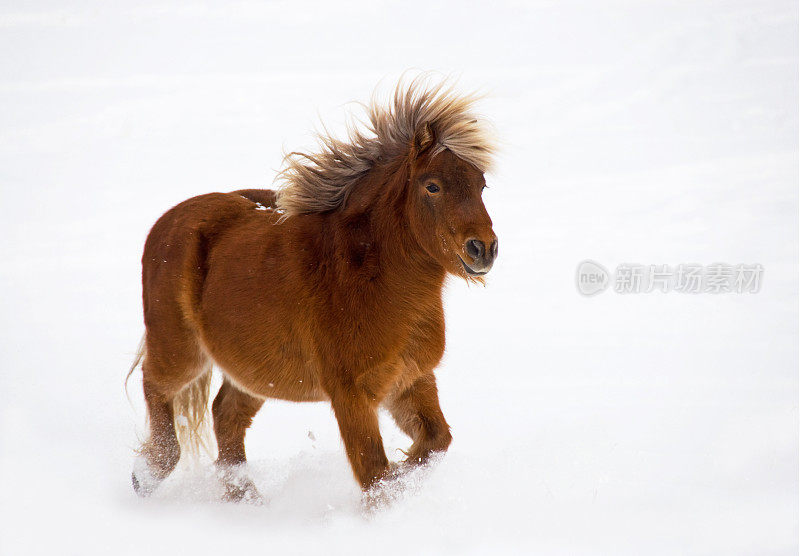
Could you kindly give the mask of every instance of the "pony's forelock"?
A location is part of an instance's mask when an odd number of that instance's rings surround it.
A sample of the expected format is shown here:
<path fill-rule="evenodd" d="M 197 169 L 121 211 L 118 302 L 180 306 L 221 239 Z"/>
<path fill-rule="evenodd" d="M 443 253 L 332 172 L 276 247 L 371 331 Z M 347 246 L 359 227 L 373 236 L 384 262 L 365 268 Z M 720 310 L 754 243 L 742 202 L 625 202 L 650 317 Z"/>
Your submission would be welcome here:
<path fill-rule="evenodd" d="M 365 108 L 368 121 L 352 120 L 347 127 L 347 140 L 340 140 L 325 131 L 316 135 L 320 148 L 318 153 L 290 152 L 284 158 L 285 167 L 277 177 L 280 184 L 277 203 L 286 216 L 335 210 L 343 205 L 354 184 L 380 161 L 386 161 L 406 156 L 413 145 L 415 137 L 428 126 L 433 133 L 435 143 L 429 147 L 431 155 L 447 150 L 484 172 L 490 169 L 495 148 L 488 124 L 473 112 L 473 106 L 480 97 L 475 94 L 458 94 L 453 84 L 446 79 L 434 83 L 425 73 L 406 84 L 401 80 L 388 103 L 381 102 L 377 92 Z"/>

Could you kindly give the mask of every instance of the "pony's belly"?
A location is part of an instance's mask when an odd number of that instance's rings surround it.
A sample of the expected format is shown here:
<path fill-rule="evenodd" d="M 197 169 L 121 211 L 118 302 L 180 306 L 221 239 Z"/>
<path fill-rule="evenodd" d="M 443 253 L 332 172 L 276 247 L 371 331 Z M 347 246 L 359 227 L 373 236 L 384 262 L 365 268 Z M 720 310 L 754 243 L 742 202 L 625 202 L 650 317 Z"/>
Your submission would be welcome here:
<path fill-rule="evenodd" d="M 275 364 L 260 368 L 253 368 L 223 369 L 223 373 L 240 389 L 252 395 L 263 398 L 279 399 L 296 402 L 305 402 L 324 401 L 328 398 L 312 369 L 304 365 L 294 365 L 285 363 L 279 366 Z"/>

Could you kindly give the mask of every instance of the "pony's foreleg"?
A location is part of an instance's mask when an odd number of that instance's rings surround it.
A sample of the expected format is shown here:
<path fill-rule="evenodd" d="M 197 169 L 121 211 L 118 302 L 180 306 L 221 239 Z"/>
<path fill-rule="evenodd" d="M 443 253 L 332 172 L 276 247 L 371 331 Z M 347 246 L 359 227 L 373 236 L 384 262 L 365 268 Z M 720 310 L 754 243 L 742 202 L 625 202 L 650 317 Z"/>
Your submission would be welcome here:
<path fill-rule="evenodd" d="M 214 428 L 218 446 L 218 458 L 216 462 L 226 489 L 225 499 L 232 501 L 246 500 L 253 502 L 260 502 L 261 498 L 254 484 L 244 473 L 242 468 L 246 460 L 244 441 L 246 431 L 252 423 L 253 418 L 265 401 L 238 390 L 226 377 L 212 405 Z"/>
<path fill-rule="evenodd" d="M 413 439 L 413 444 L 409 450 L 406 463 L 415 465 L 424 463 L 432 453 L 446 451 L 452 440 L 450 430 L 439 405 L 438 392 L 434 375 L 430 373 L 417 380 L 408 388 L 392 396 L 387 402 L 387 406 L 398 426 Z"/>
<path fill-rule="evenodd" d="M 338 388 L 330 392 L 331 402 L 344 444 L 346 452 L 355 476 L 362 488 L 366 490 L 387 473 L 388 465 L 379 428 L 377 412 L 377 404 L 369 395 L 357 388 Z"/>

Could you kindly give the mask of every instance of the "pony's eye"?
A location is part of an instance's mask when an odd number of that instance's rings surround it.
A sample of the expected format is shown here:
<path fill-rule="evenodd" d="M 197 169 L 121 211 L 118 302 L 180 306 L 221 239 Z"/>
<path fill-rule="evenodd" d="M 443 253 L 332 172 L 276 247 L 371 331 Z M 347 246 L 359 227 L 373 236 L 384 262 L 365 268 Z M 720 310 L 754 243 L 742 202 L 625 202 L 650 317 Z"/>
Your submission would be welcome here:
<path fill-rule="evenodd" d="M 426 187 L 427 191 L 431 193 L 436 193 L 440 191 L 440 187 L 436 184 L 431 182 Z"/>

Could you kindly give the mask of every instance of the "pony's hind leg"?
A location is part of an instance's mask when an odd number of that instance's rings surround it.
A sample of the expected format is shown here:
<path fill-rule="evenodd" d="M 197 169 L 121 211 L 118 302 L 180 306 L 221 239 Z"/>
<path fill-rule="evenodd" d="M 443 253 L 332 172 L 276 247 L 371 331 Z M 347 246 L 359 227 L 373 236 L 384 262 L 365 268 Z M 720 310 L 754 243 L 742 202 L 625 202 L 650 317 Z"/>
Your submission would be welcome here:
<path fill-rule="evenodd" d="M 149 496 L 162 480 L 168 476 L 176 465 L 180 457 L 180 450 L 174 426 L 174 418 L 172 401 L 160 393 L 156 387 L 144 382 L 144 393 L 147 406 L 150 435 L 140 451 L 140 457 L 136 460 L 132 474 L 132 481 L 134 489 L 140 496 Z"/>
<path fill-rule="evenodd" d="M 245 501 L 260 503 L 262 499 L 254 484 L 246 475 L 243 468 L 246 461 L 244 442 L 246 431 L 252 423 L 253 418 L 265 401 L 241 391 L 226 377 L 212 405 L 212 411 L 215 433 L 219 450 L 217 464 L 226 491 L 225 498 L 230 501 Z"/>
<path fill-rule="evenodd" d="M 140 450 L 140 455 L 136 460 L 132 475 L 133 489 L 141 496 L 149 496 L 155 489 L 174 469 L 180 459 L 181 451 L 175 428 L 174 417 L 174 401 L 178 393 L 200 375 L 208 370 L 208 364 L 198 350 L 186 357 L 178 357 L 179 351 L 170 353 L 169 357 L 162 357 L 157 349 L 153 349 L 152 342 L 148 342 L 148 349 L 142 364 L 144 395 L 148 412 L 149 436 Z"/>

